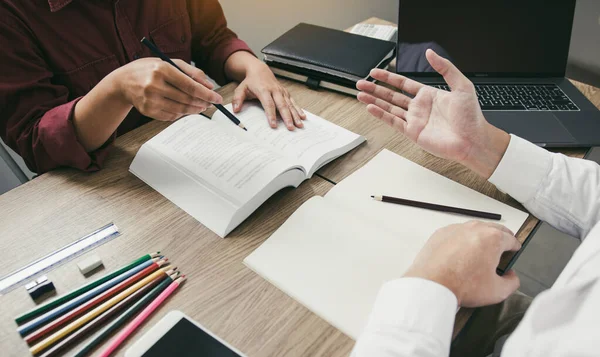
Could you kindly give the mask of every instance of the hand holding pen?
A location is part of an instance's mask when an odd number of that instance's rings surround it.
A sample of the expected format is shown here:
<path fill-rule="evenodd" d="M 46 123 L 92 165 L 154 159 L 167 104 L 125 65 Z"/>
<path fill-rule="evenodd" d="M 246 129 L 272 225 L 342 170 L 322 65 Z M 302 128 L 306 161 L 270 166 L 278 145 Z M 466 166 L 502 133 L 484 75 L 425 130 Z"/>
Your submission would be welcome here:
<path fill-rule="evenodd" d="M 129 102 L 142 114 L 151 118 L 163 121 L 173 121 L 185 115 L 202 113 L 213 103 L 222 103 L 223 98 L 212 90 L 214 86 L 206 77 L 203 71 L 181 60 L 174 59 L 181 71 L 158 58 L 142 58 L 116 70 L 120 72 L 119 88 L 125 100 Z"/>
<path fill-rule="evenodd" d="M 152 53 L 160 58 L 164 62 L 169 64 L 172 68 L 177 70 L 181 73 L 185 75 L 189 75 L 189 73 L 185 71 L 176 63 L 162 52 L 159 48 L 154 45 L 151 41 L 144 37 L 140 42 L 149 48 Z M 226 117 L 236 125 L 241 128 L 247 131 L 245 127 L 234 115 L 221 105 L 223 99 L 219 96 L 220 100 L 219 102 L 214 101 L 212 102 L 218 110 L 222 112 Z M 185 63 L 185 64 L 186 66 L 194 68 L 200 72 L 202 76 L 202 81 L 203 85 L 206 81 L 210 85 L 210 89 L 213 88 L 212 84 L 208 81 L 203 71 L 197 69 L 189 64 Z M 183 61 L 175 60 L 181 63 L 184 63 Z M 192 79 L 194 78 L 192 74 Z M 214 92 L 212 93 L 218 95 Z"/>

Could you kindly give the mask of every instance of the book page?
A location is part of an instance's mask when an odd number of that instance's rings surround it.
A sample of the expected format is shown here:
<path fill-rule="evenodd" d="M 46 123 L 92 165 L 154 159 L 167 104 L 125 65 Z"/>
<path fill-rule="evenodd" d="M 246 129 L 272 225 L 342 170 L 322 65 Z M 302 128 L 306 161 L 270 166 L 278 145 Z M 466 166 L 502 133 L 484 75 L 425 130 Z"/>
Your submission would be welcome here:
<path fill-rule="evenodd" d="M 181 119 L 150 140 L 148 144 L 153 149 L 174 165 L 184 170 L 198 181 L 211 188 L 220 192 L 227 198 L 238 206 L 246 202 L 279 175 L 288 170 L 294 166 L 288 158 L 274 151 L 269 150 L 247 139 L 238 127 L 226 128 L 202 116 L 192 115 Z"/>
<path fill-rule="evenodd" d="M 246 265 L 274 285 L 340 330 L 355 340 L 366 325 L 373 303 L 382 284 L 401 277 L 411 264 L 415 254 L 421 247 L 409 237 L 398 237 L 375 226 L 369 224 L 357 216 L 321 197 L 313 197 L 302 205 L 271 237 L 244 260 Z"/>
<path fill-rule="evenodd" d="M 473 218 L 376 201 L 369 196 L 381 194 L 503 214 L 500 223 L 516 232 L 525 221 L 527 214 L 454 182 L 388 151 L 384 150 L 363 167 L 336 185 L 324 198 L 314 197 L 305 203 L 264 243 L 244 260 L 245 264 L 267 280 L 350 337 L 356 339 L 364 328 L 378 292 L 385 282 L 402 277 L 433 232 L 449 224 L 465 222 Z"/>
<path fill-rule="evenodd" d="M 439 228 L 452 224 L 462 223 L 475 219 L 502 224 L 516 233 L 525 221 L 528 214 L 489 197 L 438 174 L 385 149 L 364 166 L 343 180 L 327 193 L 326 198 L 338 205 L 355 211 L 391 231 L 401 235 L 407 235 L 424 242 Z M 424 202 L 501 214 L 503 218 L 499 221 L 486 220 L 467 216 L 412 207 L 372 200 L 371 195 L 383 195 Z"/>
<path fill-rule="evenodd" d="M 269 126 L 265 113 L 260 104 L 256 102 L 248 102 L 243 105 L 241 112 L 235 115 L 248 128 L 246 135 L 252 137 L 255 142 L 280 152 L 294 159 L 294 162 L 304 167 L 307 173 L 311 172 L 314 166 L 324 156 L 361 138 L 358 134 L 353 133 L 311 113 L 307 112 L 307 119 L 303 121 L 304 128 L 297 128 L 293 131 L 288 130 L 278 116 L 278 126 L 276 130 Z M 217 111 L 213 116 L 214 121 L 236 127 L 231 121 L 221 113 Z M 225 107 L 231 111 L 231 103 Z"/>

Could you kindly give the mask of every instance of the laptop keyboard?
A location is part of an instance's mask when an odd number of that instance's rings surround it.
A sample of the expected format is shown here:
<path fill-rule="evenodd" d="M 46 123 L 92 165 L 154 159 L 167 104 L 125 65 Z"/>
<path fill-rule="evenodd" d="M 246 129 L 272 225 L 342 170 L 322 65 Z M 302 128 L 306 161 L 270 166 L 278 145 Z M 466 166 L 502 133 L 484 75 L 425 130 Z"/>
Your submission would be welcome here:
<path fill-rule="evenodd" d="M 475 86 L 480 106 L 482 110 L 541 111 L 578 111 L 579 109 L 557 85 L 553 84 L 476 84 Z M 446 85 L 432 85 L 432 87 L 449 91 L 451 89 Z"/>

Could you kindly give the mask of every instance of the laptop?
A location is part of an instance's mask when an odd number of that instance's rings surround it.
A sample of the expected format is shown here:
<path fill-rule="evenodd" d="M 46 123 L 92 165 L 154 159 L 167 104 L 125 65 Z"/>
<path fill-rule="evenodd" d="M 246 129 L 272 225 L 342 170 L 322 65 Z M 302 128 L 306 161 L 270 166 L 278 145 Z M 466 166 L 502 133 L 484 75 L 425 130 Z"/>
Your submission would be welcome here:
<path fill-rule="evenodd" d="M 587 147 L 600 145 L 600 111 L 575 87 L 565 78 L 576 0 L 547 1 L 543 0 L 459 1 L 435 0 L 431 1 L 409 0 L 400 0 L 399 10 L 396 72 L 441 89 L 449 90 L 442 78 L 428 64 L 424 55 L 427 48 L 431 48 L 450 60 L 475 84 L 480 105 L 488 121 L 497 127 L 545 147 Z"/>

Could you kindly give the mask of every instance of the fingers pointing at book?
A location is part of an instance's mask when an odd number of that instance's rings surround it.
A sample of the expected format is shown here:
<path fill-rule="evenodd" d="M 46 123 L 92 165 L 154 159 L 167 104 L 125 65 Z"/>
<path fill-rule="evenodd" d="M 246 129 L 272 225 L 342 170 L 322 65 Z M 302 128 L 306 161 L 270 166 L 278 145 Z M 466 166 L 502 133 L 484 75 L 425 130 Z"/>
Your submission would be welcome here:
<path fill-rule="evenodd" d="M 280 84 L 267 66 L 262 67 L 257 67 L 255 71 L 248 72 L 244 80 L 239 84 L 234 93 L 233 104 L 234 113 L 240 112 L 244 101 L 250 99 L 258 99 L 261 103 L 265 111 L 270 127 L 277 128 L 277 111 L 288 130 L 292 130 L 303 127 L 302 121 L 307 117 L 301 108 L 296 103 L 285 88 Z"/>

